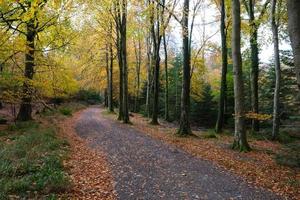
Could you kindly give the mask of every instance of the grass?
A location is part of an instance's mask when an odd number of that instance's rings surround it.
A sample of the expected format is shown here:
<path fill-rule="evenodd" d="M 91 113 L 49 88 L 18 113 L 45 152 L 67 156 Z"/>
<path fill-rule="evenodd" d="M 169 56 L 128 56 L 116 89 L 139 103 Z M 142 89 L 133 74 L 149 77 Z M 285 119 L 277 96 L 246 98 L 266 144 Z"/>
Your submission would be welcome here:
<path fill-rule="evenodd" d="M 41 115 L 45 117 L 50 116 L 60 115 L 67 116 L 72 116 L 73 113 L 77 111 L 86 107 L 86 105 L 82 103 L 72 102 L 68 103 L 65 103 L 58 106 L 55 109 L 51 110 L 48 109 L 42 112 L 41 111 Z"/>
<path fill-rule="evenodd" d="M 64 170 L 63 161 L 66 158 L 68 150 L 68 146 L 67 142 L 56 137 L 56 129 L 53 127 L 45 127 L 35 122 L 23 122 L 12 125 L 5 131 L 1 131 L 0 138 L 0 199 L 9 199 L 9 195 L 16 195 L 24 199 L 35 197 L 46 199 L 55 199 L 56 194 L 67 189 L 70 183 L 67 175 Z"/>
<path fill-rule="evenodd" d="M 65 108 L 60 108 L 59 111 L 60 113 L 66 116 L 72 116 L 72 110 L 70 108 L 64 107 Z"/>

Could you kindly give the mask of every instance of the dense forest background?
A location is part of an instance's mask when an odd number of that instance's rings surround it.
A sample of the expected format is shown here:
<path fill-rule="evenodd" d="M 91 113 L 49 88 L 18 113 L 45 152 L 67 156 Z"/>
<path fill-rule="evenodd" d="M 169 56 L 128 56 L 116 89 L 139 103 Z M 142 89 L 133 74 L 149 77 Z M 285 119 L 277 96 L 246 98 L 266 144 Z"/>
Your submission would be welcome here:
<path fill-rule="evenodd" d="M 138 112 L 152 119 L 153 124 L 158 123 L 158 117 L 170 121 L 190 121 L 192 127 L 216 128 L 216 132 L 234 128 L 235 84 L 240 87 L 239 83 L 234 83 L 234 60 L 231 42 L 235 32 L 233 24 L 235 15 L 231 11 L 233 4 L 229 1 L 198 0 L 181 2 L 176 0 L 168 1 L 158 1 L 154 0 L 144 1 L 45 1 L 39 0 L 25 1 L 1 1 L 0 19 L 1 27 L 0 63 L 1 67 L 1 105 L 10 105 L 10 110 L 17 120 L 27 120 L 42 109 L 49 109 L 57 104 L 74 99 L 81 100 L 90 99 L 91 103 L 102 102 L 112 111 L 119 107 L 119 119 L 129 122 L 128 112 Z M 264 1 L 242 0 L 240 6 L 240 40 L 243 91 L 245 126 L 254 133 L 265 129 L 266 134 L 271 133 L 273 118 L 280 119 L 280 128 L 299 128 L 299 98 L 292 50 L 289 46 L 290 42 L 286 2 L 282 0 L 275 2 L 268 0 Z M 278 51 L 279 63 L 277 57 L 266 58 L 262 52 L 266 46 L 273 51 L 274 35 L 274 27 L 276 27 L 279 44 L 288 47 Z M 276 70 L 280 64 L 280 77 Z M 213 27 L 220 27 L 212 34 Z M 275 107 L 274 94 L 278 100 Z M 207 16 L 207 12 L 214 13 Z M 276 107 L 276 116 L 273 114 Z M 184 132 L 190 132 L 187 128 Z"/>

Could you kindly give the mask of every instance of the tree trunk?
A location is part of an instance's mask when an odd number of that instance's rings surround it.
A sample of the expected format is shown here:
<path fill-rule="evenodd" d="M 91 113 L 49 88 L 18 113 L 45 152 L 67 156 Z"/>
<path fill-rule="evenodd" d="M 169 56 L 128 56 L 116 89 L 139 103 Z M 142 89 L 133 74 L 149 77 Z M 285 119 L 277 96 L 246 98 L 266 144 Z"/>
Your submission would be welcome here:
<path fill-rule="evenodd" d="M 158 121 L 159 103 L 159 90 L 160 64 L 160 48 L 161 40 L 160 25 L 160 21 L 161 17 L 163 17 L 162 13 L 160 13 L 160 7 L 162 6 L 157 3 L 156 11 L 153 5 L 152 9 L 150 21 L 151 21 L 151 31 L 154 55 L 153 54 L 154 68 L 154 85 L 153 100 L 153 104 L 152 117 L 151 124 L 155 125 L 159 125 Z M 156 12 L 156 21 L 154 21 L 154 20 L 155 10 Z"/>
<path fill-rule="evenodd" d="M 192 133 L 191 131 L 189 119 L 190 96 L 190 76 L 191 78 L 190 71 L 190 59 L 189 38 L 188 22 L 189 12 L 189 0 L 184 0 L 183 9 L 182 27 L 183 47 L 183 79 L 182 86 L 181 103 L 181 107 L 180 126 L 178 132 L 179 135 L 182 136 L 190 135 Z"/>
<path fill-rule="evenodd" d="M 154 83 L 153 102 L 153 106 L 152 119 L 151 124 L 155 125 L 159 124 L 158 121 L 158 107 L 159 101 L 158 103 L 159 97 L 159 78 L 160 66 L 160 62 L 159 49 L 156 49 L 155 53 L 154 53 L 155 55 L 153 60 L 155 61 L 154 72 Z"/>
<path fill-rule="evenodd" d="M 134 45 L 135 49 L 136 65 L 136 81 L 135 92 L 136 92 L 135 96 L 135 100 L 134 111 L 137 112 L 138 112 L 139 108 L 139 102 L 140 86 L 140 76 L 141 60 L 141 42 L 139 37 L 138 39 L 138 43 L 136 47 L 136 44 Z"/>
<path fill-rule="evenodd" d="M 106 81 L 107 85 L 105 91 L 105 107 L 107 107 L 108 109 L 109 99 L 109 84 L 110 80 L 109 79 L 109 59 L 108 44 L 106 44 L 105 53 L 106 70 Z"/>
<path fill-rule="evenodd" d="M 147 62 L 148 60 L 147 67 L 147 83 L 146 100 L 146 108 L 147 116 L 150 117 L 150 96 L 151 74 L 152 58 L 151 52 L 150 35 L 147 39 Z"/>
<path fill-rule="evenodd" d="M 290 38 L 294 56 L 294 64 L 296 73 L 298 89 L 299 89 L 299 100 L 300 98 L 300 22 L 300 1 L 298 0 L 287 0 L 288 18 L 288 26 Z"/>
<path fill-rule="evenodd" d="M 109 68 L 109 82 L 108 99 L 108 106 L 109 112 L 114 112 L 113 105 L 113 56 L 112 41 L 110 41 L 109 46 L 110 65 Z M 110 28 L 111 34 L 112 32 L 112 26 L 111 24 Z M 110 39 L 112 40 L 112 34 Z"/>
<path fill-rule="evenodd" d="M 126 37 L 127 29 L 127 0 L 123 0 L 122 3 L 122 14 L 121 33 L 120 32 L 121 40 L 121 54 L 123 71 L 122 75 L 123 83 L 123 122 L 125 123 L 129 123 L 129 119 L 128 96 L 128 79 L 127 52 L 127 41 Z"/>
<path fill-rule="evenodd" d="M 273 140 L 277 139 L 280 123 L 279 106 L 280 86 L 281 73 L 280 64 L 279 48 L 278 29 L 278 25 L 276 21 L 276 6 L 277 0 L 272 0 L 271 19 L 272 30 L 274 47 L 274 51 L 275 69 L 276 78 L 275 85 L 274 93 L 273 112 L 273 121 L 272 138 Z"/>
<path fill-rule="evenodd" d="M 258 55 L 259 53 L 257 39 L 258 35 L 258 26 L 256 25 L 254 13 L 254 9 L 253 0 L 249 0 L 249 22 L 251 30 L 250 31 L 250 38 L 251 58 L 251 108 L 253 113 L 258 113 L 258 86 L 259 66 L 259 59 Z M 259 130 L 259 121 L 253 118 L 252 123 L 252 131 L 258 132 Z"/>
<path fill-rule="evenodd" d="M 117 46 L 118 63 L 119 67 L 119 107 L 118 120 L 120 120 L 120 121 L 124 119 L 123 108 L 123 73 L 122 48 L 121 30 L 121 21 L 120 8 L 120 4 L 119 0 L 116 2 L 115 8 L 116 8 L 115 12 L 116 18 L 116 28 Z"/>
<path fill-rule="evenodd" d="M 242 68 L 241 47 L 241 28 L 240 5 L 240 0 L 232 0 L 232 19 L 233 17 L 232 26 L 232 56 L 233 62 L 234 82 L 234 86 L 235 108 L 235 128 L 233 148 L 242 151 L 249 151 L 250 149 L 247 140 L 245 127 L 244 98 L 244 88 Z"/>
<path fill-rule="evenodd" d="M 22 100 L 17 118 L 17 120 L 24 121 L 32 120 L 32 104 L 31 106 L 32 100 L 33 90 L 32 86 L 31 81 L 33 78 L 34 72 L 34 68 L 35 62 L 34 64 L 35 58 L 35 40 L 36 34 L 34 29 L 35 25 L 34 24 L 34 20 L 30 20 L 27 24 L 27 31 L 26 40 L 27 50 L 25 56 L 25 73 L 24 71 L 25 80 L 23 84 L 23 95 Z"/>
<path fill-rule="evenodd" d="M 163 37 L 164 49 L 165 59 L 164 63 L 165 67 L 165 120 L 168 121 L 169 119 L 169 92 L 168 75 L 168 54 L 167 49 L 166 36 L 164 32 Z"/>
<path fill-rule="evenodd" d="M 220 93 L 219 104 L 217 121 L 216 126 L 216 132 L 218 133 L 222 132 L 222 131 L 224 123 L 225 101 L 225 97 L 227 92 L 227 85 L 226 87 L 227 81 L 226 79 L 227 75 L 227 67 L 228 63 L 227 50 L 227 41 L 226 30 L 225 19 L 226 13 L 225 8 L 225 4 L 224 0 L 221 0 L 220 4 L 221 10 L 221 28 L 220 26 L 221 31 L 222 51 L 222 71 L 221 80 Z"/>

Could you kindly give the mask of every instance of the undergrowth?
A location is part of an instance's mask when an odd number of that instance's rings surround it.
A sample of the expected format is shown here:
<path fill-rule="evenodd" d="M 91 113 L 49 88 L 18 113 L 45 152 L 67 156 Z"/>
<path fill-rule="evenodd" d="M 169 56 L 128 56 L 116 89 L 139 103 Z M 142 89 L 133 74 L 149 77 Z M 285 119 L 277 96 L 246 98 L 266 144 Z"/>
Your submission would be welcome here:
<path fill-rule="evenodd" d="M 11 125 L 7 130 L 0 132 L 0 199 L 9 199 L 13 196 L 24 199 L 32 198 L 45 199 L 55 199 L 56 194 L 66 190 L 70 184 L 69 178 L 68 177 L 64 170 L 63 161 L 66 158 L 68 149 L 68 145 L 66 141 L 56 137 L 56 131 L 54 127 L 45 127 L 36 122 L 24 122 Z"/>

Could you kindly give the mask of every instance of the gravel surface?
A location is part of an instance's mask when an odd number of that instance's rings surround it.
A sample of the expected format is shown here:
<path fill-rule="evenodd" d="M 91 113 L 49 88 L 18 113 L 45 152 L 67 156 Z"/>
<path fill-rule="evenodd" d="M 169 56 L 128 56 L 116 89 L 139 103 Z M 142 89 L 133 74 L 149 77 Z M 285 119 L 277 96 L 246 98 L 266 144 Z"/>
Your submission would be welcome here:
<path fill-rule="evenodd" d="M 98 149 L 106 153 L 110 165 L 112 169 L 112 173 L 115 185 L 114 185 L 118 198 L 122 200 L 137 199 L 150 199 L 148 200 L 167 199 L 173 200 L 182 199 L 209 199 L 213 200 L 224 199 L 253 199 L 257 200 L 282 199 L 268 191 L 250 186 L 240 178 L 227 171 L 223 171 L 211 163 L 195 157 L 181 150 L 161 142 L 146 135 L 128 125 L 106 118 L 102 113 L 103 110 L 98 108 L 89 108 L 82 112 L 75 127 L 78 135 L 87 140 L 90 146 L 95 149 Z"/>

